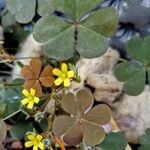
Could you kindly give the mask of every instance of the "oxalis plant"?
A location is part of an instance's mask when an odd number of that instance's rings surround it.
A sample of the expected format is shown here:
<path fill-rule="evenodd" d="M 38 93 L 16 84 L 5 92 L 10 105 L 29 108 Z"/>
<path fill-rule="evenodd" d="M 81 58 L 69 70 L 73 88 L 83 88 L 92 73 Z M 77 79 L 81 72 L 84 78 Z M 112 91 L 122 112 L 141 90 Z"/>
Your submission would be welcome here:
<path fill-rule="evenodd" d="M 36 41 L 42 43 L 42 47 L 45 55 L 41 58 L 30 58 L 29 64 L 18 63 L 21 69 L 20 77 L 10 82 L 0 82 L 0 149 L 4 149 L 3 144 L 7 135 L 6 123 L 11 124 L 10 135 L 13 139 L 17 139 L 22 140 L 25 148 L 35 150 L 72 149 L 121 150 L 127 149 L 127 141 L 122 132 L 111 132 L 107 133 L 107 128 L 110 129 L 112 117 L 110 107 L 104 104 L 95 104 L 91 91 L 87 89 L 81 89 L 75 92 L 71 92 L 71 88 L 72 82 L 80 82 L 80 77 L 74 63 L 74 58 L 95 58 L 104 54 L 108 47 L 108 43 L 107 38 L 112 36 L 116 32 L 118 24 L 117 13 L 115 9 L 109 7 L 105 8 L 101 8 L 101 0 L 14 0 L 6 0 L 7 9 L 2 17 L 2 24 L 7 26 L 16 23 L 24 24 L 33 23 L 33 36 Z M 124 60 L 115 67 L 114 72 L 117 79 L 123 83 L 125 92 L 130 95 L 138 95 L 143 91 L 145 86 L 147 76 L 149 84 L 149 75 L 150 71 L 149 66 L 149 48 L 150 36 L 143 39 L 137 38 L 132 38 L 127 45 L 127 51 L 130 57 L 130 60 Z M 141 145 L 140 150 L 145 150 L 149 145 L 149 128 L 142 137 L 140 137 L 139 142 Z M 0 49 L 0 57 L 7 63 L 13 62 L 20 59 L 8 54 L 4 51 Z"/>

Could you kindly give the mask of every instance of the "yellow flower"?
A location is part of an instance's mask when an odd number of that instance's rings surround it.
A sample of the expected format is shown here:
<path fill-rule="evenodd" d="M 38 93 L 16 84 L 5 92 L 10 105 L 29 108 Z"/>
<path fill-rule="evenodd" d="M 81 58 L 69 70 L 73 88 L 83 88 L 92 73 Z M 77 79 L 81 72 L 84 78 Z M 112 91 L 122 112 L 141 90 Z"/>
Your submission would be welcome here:
<path fill-rule="evenodd" d="M 36 135 L 29 134 L 28 136 L 27 134 L 27 138 L 31 141 L 27 141 L 25 144 L 25 147 L 28 148 L 33 146 L 33 150 L 38 150 L 39 149 L 44 150 L 44 143 L 42 141 L 43 137 L 41 135 L 35 134 Z"/>
<path fill-rule="evenodd" d="M 35 96 L 36 91 L 34 90 L 36 89 L 32 89 L 31 87 L 30 92 L 28 90 L 24 89 L 22 91 L 23 95 L 27 97 L 25 98 L 21 101 L 22 106 L 23 105 L 27 105 L 27 108 L 32 109 L 34 105 L 34 103 L 38 104 L 39 100 L 39 98 Z"/>
<path fill-rule="evenodd" d="M 73 70 L 69 70 L 67 64 L 63 63 L 61 66 L 61 70 L 57 69 L 58 68 L 53 69 L 53 74 L 57 76 L 58 77 L 54 82 L 55 85 L 58 86 L 62 84 L 63 82 L 64 86 L 65 87 L 69 87 L 71 83 L 70 84 L 70 79 L 74 77 L 75 75 L 74 71 Z"/>

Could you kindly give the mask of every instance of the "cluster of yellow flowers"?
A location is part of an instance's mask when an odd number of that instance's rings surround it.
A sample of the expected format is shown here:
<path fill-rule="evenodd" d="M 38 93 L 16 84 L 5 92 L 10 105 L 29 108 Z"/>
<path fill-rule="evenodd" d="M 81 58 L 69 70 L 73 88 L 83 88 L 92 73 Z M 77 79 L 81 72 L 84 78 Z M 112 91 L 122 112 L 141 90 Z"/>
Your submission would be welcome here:
<path fill-rule="evenodd" d="M 61 84 L 65 87 L 69 87 L 71 84 L 71 78 L 72 80 L 75 76 L 75 72 L 74 71 L 69 69 L 67 64 L 63 63 L 62 62 L 61 69 L 55 68 L 54 68 L 52 72 L 56 77 L 55 81 L 54 82 L 55 86 L 60 86 Z M 31 88 L 30 90 L 24 89 L 23 88 L 22 93 L 25 97 L 21 102 L 22 105 L 27 107 L 29 109 L 33 109 L 34 105 L 39 103 L 40 100 L 39 97 L 36 96 L 38 91 L 34 90 L 36 89 Z M 42 150 L 46 149 L 44 147 L 43 139 L 42 135 L 36 134 L 36 133 L 34 134 L 27 134 L 27 139 L 29 140 L 25 143 L 25 147 L 28 148 L 33 147 L 33 150 L 38 150 L 38 149 Z M 60 144 L 62 143 L 57 141 L 59 140 L 56 140 L 57 142 L 61 147 L 61 149 L 65 150 L 65 149 L 64 145 Z"/>
<path fill-rule="evenodd" d="M 55 79 L 54 83 L 56 86 L 60 86 L 63 82 L 64 87 L 69 87 L 71 84 L 71 79 L 75 77 L 75 72 L 73 70 L 69 70 L 68 67 L 68 65 L 66 63 L 62 63 L 61 68 L 62 69 L 54 68 L 52 72 L 56 77 L 57 75 L 56 81 Z M 27 106 L 28 109 L 32 109 L 34 106 L 34 104 L 38 104 L 40 100 L 36 95 L 36 93 L 35 89 L 31 88 L 30 91 L 29 91 L 25 89 L 22 91 L 23 95 L 27 98 L 24 98 L 21 102 L 22 105 L 24 106 L 28 105 Z"/>

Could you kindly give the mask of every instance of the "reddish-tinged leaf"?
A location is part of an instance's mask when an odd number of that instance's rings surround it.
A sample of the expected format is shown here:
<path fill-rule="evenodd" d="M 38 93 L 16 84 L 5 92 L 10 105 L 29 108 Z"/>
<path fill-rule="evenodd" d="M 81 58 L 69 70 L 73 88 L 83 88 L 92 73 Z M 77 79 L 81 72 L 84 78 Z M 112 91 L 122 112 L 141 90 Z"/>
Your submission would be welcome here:
<path fill-rule="evenodd" d="M 56 136 L 61 136 L 62 135 L 68 130 L 72 127 L 75 122 L 75 119 L 68 116 L 63 116 L 65 115 L 61 116 L 55 117 L 53 124 L 53 131 Z"/>
<path fill-rule="evenodd" d="M 90 122 L 86 121 L 82 121 L 82 126 L 83 136 L 85 141 L 88 145 L 92 145 L 93 146 L 99 144 L 103 141 L 105 137 L 105 133 L 103 128 L 102 127 Z"/>
<path fill-rule="evenodd" d="M 66 143 L 68 145 L 72 146 L 77 145 L 81 143 L 83 138 L 83 134 L 82 133 L 80 124 L 77 122 L 64 134 L 63 139 L 64 143 Z"/>
<path fill-rule="evenodd" d="M 41 72 L 42 63 L 40 59 L 34 59 L 30 61 L 30 68 L 32 69 L 32 73 L 33 72 L 35 77 L 38 78 L 39 78 L 39 76 Z"/>
<path fill-rule="evenodd" d="M 83 118 L 89 121 L 100 125 L 104 125 L 109 123 L 111 119 L 111 111 L 109 107 L 108 106 L 104 104 L 99 104 L 101 105 L 98 105 L 94 107 L 88 112 L 83 116 Z"/>
<path fill-rule="evenodd" d="M 53 84 L 55 79 L 52 77 L 52 72 L 53 68 L 49 65 L 47 65 L 43 70 L 41 74 L 39 79 L 43 86 L 47 87 L 51 87 Z"/>
<path fill-rule="evenodd" d="M 81 90 L 77 92 L 76 96 L 77 100 L 77 104 L 80 114 L 82 114 L 89 108 L 91 107 L 89 106 L 92 106 L 94 101 L 93 98 L 93 97 L 90 91 L 88 90 Z"/>
<path fill-rule="evenodd" d="M 67 93 L 63 98 L 61 104 L 61 105 L 64 110 L 65 111 L 70 114 L 72 114 L 78 116 L 79 112 L 78 111 L 77 103 L 75 95 L 72 93 Z"/>
<path fill-rule="evenodd" d="M 27 65 L 23 66 L 23 68 L 21 70 L 21 75 L 26 79 L 36 79 L 36 78 L 30 67 Z"/>

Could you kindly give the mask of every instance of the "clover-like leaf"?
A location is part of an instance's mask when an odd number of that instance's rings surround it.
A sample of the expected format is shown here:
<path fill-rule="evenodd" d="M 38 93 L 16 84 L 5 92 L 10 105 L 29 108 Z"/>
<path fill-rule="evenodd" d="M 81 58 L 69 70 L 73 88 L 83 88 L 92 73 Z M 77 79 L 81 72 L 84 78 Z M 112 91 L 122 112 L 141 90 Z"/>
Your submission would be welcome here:
<path fill-rule="evenodd" d="M 139 38 L 134 38 L 130 40 L 127 46 L 127 51 L 133 59 L 132 61 L 128 62 L 123 62 L 117 65 L 115 69 L 114 68 L 114 73 L 116 77 L 119 81 L 124 82 L 123 88 L 125 92 L 129 95 L 131 95 L 135 96 L 139 94 L 144 90 L 146 81 L 146 72 L 148 76 L 148 81 L 150 81 L 150 66 L 149 68 L 150 62 L 150 48 L 149 44 L 150 40 L 150 36 L 148 36 L 143 39 L 143 40 Z"/>
<path fill-rule="evenodd" d="M 34 38 L 39 42 L 44 43 L 44 49 L 48 56 L 57 59 L 61 60 L 68 59 L 74 56 L 74 54 L 78 53 L 82 56 L 88 58 L 98 57 L 105 53 L 108 46 L 107 41 L 105 36 L 109 37 L 113 35 L 117 28 L 118 21 L 117 20 L 117 14 L 114 8 L 102 8 L 99 10 L 94 12 L 89 15 L 87 15 L 89 11 L 99 4 L 101 2 L 98 0 L 94 0 L 92 1 L 88 0 L 84 1 L 74 0 L 52 0 L 52 4 L 60 14 L 65 15 L 62 17 L 56 15 L 56 14 L 52 16 L 48 15 L 42 18 L 36 23 L 33 34 Z"/>
<path fill-rule="evenodd" d="M 99 125 L 109 124 L 108 123 L 110 122 L 111 118 L 111 113 L 110 109 L 107 105 L 101 104 L 103 105 L 98 105 L 92 108 L 93 102 L 94 101 L 92 95 L 89 90 L 84 90 L 84 89 L 77 92 L 76 96 L 72 93 L 68 93 L 63 97 L 61 105 L 64 110 L 65 111 L 71 115 L 72 116 L 59 116 L 55 118 L 53 125 L 53 131 L 56 135 L 57 136 L 62 136 L 64 142 L 69 145 L 77 145 L 81 143 L 83 139 L 89 145 L 96 145 L 100 143 L 104 140 L 105 136 L 104 128 Z M 63 121 L 63 126 L 62 124 Z"/>
<path fill-rule="evenodd" d="M 123 150 L 125 149 L 127 145 L 127 141 L 124 135 L 122 134 L 124 133 L 119 132 L 113 133 L 115 132 L 110 132 L 112 133 L 107 134 L 105 140 L 100 144 L 96 146 L 96 150 Z"/>
<path fill-rule="evenodd" d="M 24 87 L 25 89 L 30 90 L 32 88 L 36 90 L 36 96 L 41 96 L 42 94 L 42 89 L 41 85 L 45 86 L 46 87 L 51 87 L 53 85 L 54 79 L 52 74 L 52 70 L 53 70 L 51 66 L 49 65 L 45 66 L 43 70 L 42 69 L 42 64 L 41 60 L 37 59 L 30 61 L 30 65 L 26 65 L 21 69 L 21 73 L 25 80 Z"/>
<path fill-rule="evenodd" d="M 14 15 L 16 20 L 20 23 L 28 23 L 32 20 L 35 15 L 36 6 L 38 7 L 38 11 L 39 15 L 44 16 L 46 14 L 51 14 L 53 12 L 53 8 L 51 4 L 51 0 L 37 0 L 39 1 L 33 0 L 6 0 L 7 7 L 10 12 L 10 13 Z"/>
<path fill-rule="evenodd" d="M 147 129 L 146 130 L 144 135 L 143 135 L 139 138 L 139 142 L 141 145 L 138 150 L 149 150 L 150 148 L 150 128 L 149 128 Z"/>
<path fill-rule="evenodd" d="M 19 22 L 22 23 L 26 23 L 30 22 L 33 18 L 35 14 L 36 2 L 36 0 L 6 0 L 8 10 L 14 15 L 15 15 L 15 19 Z"/>

